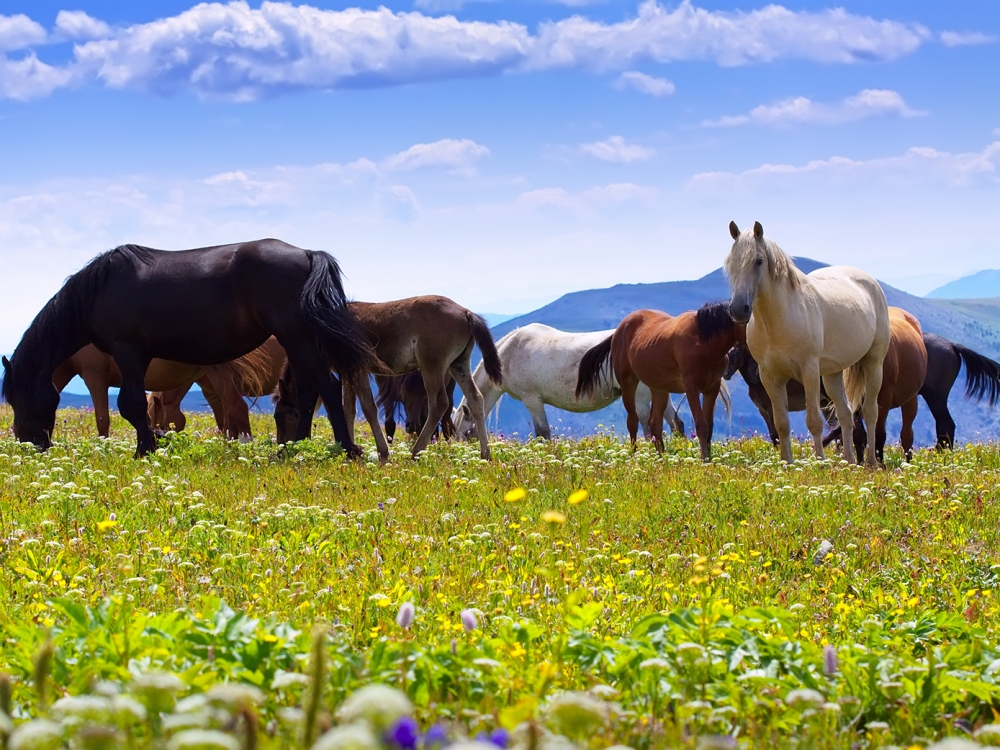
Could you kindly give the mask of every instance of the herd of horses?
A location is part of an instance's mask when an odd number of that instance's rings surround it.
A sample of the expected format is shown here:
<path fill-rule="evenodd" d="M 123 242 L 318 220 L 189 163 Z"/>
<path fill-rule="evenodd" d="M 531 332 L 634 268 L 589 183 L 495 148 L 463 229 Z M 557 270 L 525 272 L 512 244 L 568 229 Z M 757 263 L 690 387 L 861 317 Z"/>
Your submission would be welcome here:
<path fill-rule="evenodd" d="M 525 325 L 495 342 L 484 319 L 444 296 L 424 296 L 383 303 L 348 302 L 337 262 L 327 253 L 304 250 L 274 239 L 172 252 L 126 244 L 100 255 L 71 277 L 34 318 L 10 359 L 4 358 L 3 398 L 12 406 L 14 437 L 46 450 L 51 444 L 60 391 L 77 375 L 91 392 L 99 435 L 109 432 L 108 387 L 119 387 L 118 410 L 137 432 L 137 456 L 153 451 L 160 431 L 185 427 L 180 400 L 197 382 L 214 413 L 219 430 L 232 439 L 251 436 L 247 397 L 272 397 L 278 442 L 308 438 L 316 406 L 322 401 L 336 439 L 351 457 L 362 454 L 353 437 L 357 401 L 372 430 L 380 459 L 387 460 L 401 406 L 416 457 L 436 435 L 478 439 L 482 458 L 490 459 L 486 417 L 504 393 L 524 403 L 538 437 L 551 438 L 545 405 L 576 412 L 594 411 L 622 398 L 633 447 L 640 427 L 662 453 L 664 420 L 680 435 L 685 431 L 670 396 L 682 393 L 688 401 L 703 459 L 709 460 L 717 399 L 729 407 L 727 380 L 739 371 L 784 461 L 792 462 L 788 411 L 803 410 L 817 456 L 831 440 L 838 440 L 848 462 L 863 454 L 869 466 L 882 462 L 888 411 L 902 409 L 901 448 L 910 459 L 918 396 L 923 396 L 936 420 L 938 447 L 952 447 L 956 431 L 946 400 L 963 364 L 967 372 L 966 396 L 995 405 L 1000 398 L 1000 364 L 969 349 L 924 331 L 913 314 L 889 306 L 877 280 L 849 266 L 824 267 L 806 276 L 757 224 L 743 233 L 731 222 L 733 244 L 723 266 L 733 290 L 732 298 L 675 316 L 652 310 L 633 311 L 613 330 L 573 334 L 539 324 Z M 473 372 L 470 361 L 477 345 L 483 358 Z M 451 398 L 456 383 L 464 396 L 456 409 Z M 824 414 L 833 430 L 823 437 Z"/>

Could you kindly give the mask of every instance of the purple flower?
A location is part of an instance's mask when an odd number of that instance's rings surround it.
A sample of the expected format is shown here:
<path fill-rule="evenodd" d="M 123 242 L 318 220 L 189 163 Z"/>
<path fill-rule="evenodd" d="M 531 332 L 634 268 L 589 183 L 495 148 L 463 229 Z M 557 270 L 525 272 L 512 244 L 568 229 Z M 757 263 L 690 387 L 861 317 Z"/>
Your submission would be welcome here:
<path fill-rule="evenodd" d="M 448 738 L 446 728 L 438 723 L 428 729 L 423 738 L 423 745 L 428 748 L 445 744 Z"/>
<path fill-rule="evenodd" d="M 409 629 L 413 623 L 415 612 L 414 606 L 412 602 L 404 602 L 400 607 L 396 617 L 396 621 L 400 628 L 405 629 Z"/>
<path fill-rule="evenodd" d="M 463 609 L 460 614 L 461 621 L 463 626 L 466 631 L 472 631 L 478 629 L 478 620 L 474 611 L 470 609 Z"/>
<path fill-rule="evenodd" d="M 496 728 L 489 736 L 488 741 L 490 742 L 502 750 L 506 750 L 508 746 L 510 737 L 509 732 L 503 728 Z"/>
<path fill-rule="evenodd" d="M 836 648 L 831 645 L 826 645 L 823 651 L 824 671 L 827 676 L 833 676 L 838 670 L 838 657 Z"/>
<path fill-rule="evenodd" d="M 419 737 L 418 725 L 415 720 L 407 716 L 402 716 L 396 720 L 392 726 L 386 731 L 386 740 L 391 744 L 403 750 L 415 750 Z"/>

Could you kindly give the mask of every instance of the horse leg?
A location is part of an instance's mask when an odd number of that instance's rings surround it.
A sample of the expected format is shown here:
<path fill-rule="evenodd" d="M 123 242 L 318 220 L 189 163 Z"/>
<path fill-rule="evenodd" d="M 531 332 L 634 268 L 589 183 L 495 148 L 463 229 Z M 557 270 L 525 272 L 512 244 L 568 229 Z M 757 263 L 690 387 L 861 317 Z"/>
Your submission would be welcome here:
<path fill-rule="evenodd" d="M 859 457 L 865 454 L 867 447 L 867 433 L 860 412 L 856 410 L 854 418 L 854 436 L 855 456 Z"/>
<path fill-rule="evenodd" d="M 94 406 L 95 418 L 98 434 L 101 438 L 108 438 L 110 429 L 110 417 L 108 387 L 107 383 L 98 379 L 93 375 L 85 375 L 84 380 L 91 397 Z"/>
<path fill-rule="evenodd" d="M 882 389 L 877 400 L 877 405 L 878 409 L 875 430 L 875 448 L 876 458 L 879 464 L 884 464 L 884 447 L 887 440 L 886 427 L 886 421 L 892 405 L 892 394 L 891 389 Z"/>
<path fill-rule="evenodd" d="M 348 433 L 352 441 L 355 439 L 355 428 L 357 405 L 356 398 L 361 397 L 364 390 L 363 386 L 356 390 L 353 383 L 346 378 L 342 380 L 342 401 L 344 417 Z M 367 420 L 371 423 L 371 420 L 363 406 L 363 412 Z M 368 388 L 369 396 L 371 392 L 369 384 Z M 376 424 L 378 422 L 376 414 Z"/>
<path fill-rule="evenodd" d="M 452 415 L 454 411 L 454 393 L 455 383 L 453 379 L 449 379 L 446 389 L 448 400 L 448 409 L 441 422 L 441 432 L 443 439 L 450 440 L 458 433 L 452 419 Z M 484 414 L 485 412 L 485 402 L 484 404 Z"/>
<path fill-rule="evenodd" d="M 938 450 L 953 448 L 956 425 L 948 408 L 948 393 L 940 394 L 935 392 L 929 393 L 921 392 L 935 420 Z"/>
<path fill-rule="evenodd" d="M 806 416 L 806 425 L 812 437 L 815 456 L 821 459 L 825 457 L 823 446 L 823 432 L 824 422 L 820 405 L 820 376 L 817 363 L 814 361 L 803 363 L 800 373 L 805 394 Z M 845 434 L 844 439 L 849 439 L 849 434 Z"/>
<path fill-rule="evenodd" d="M 322 400 L 336 440 L 340 443 L 350 458 L 360 458 L 363 454 L 361 450 L 355 443 L 352 436 L 348 433 L 345 415 L 342 407 L 343 389 L 341 380 L 335 374 L 325 368 L 318 380 L 318 395 Z M 317 395 L 314 389 L 312 399 L 307 408 L 310 421 L 317 404 Z M 300 427 L 303 420 L 300 413 Z M 303 408 L 300 400 L 299 409 Z"/>
<path fill-rule="evenodd" d="M 363 381 L 357 384 L 356 388 L 361 404 L 362 412 L 369 424 L 375 440 L 380 462 L 384 463 L 388 461 L 389 455 L 389 448 L 379 420 L 378 408 L 372 393 L 368 377 L 364 376 Z M 345 379 L 343 388 L 345 405 L 345 418 L 349 411 L 353 411 L 354 397 L 352 384 Z M 350 393 L 351 409 L 346 408 L 348 395 Z M 350 419 L 350 427 L 353 428 L 353 419 Z M 353 429 L 350 429 L 351 435 L 353 440 Z"/>
<path fill-rule="evenodd" d="M 851 463 L 855 462 L 854 441 L 853 437 L 854 431 L 854 415 L 846 395 L 842 371 L 827 375 L 822 376 L 823 384 L 829 397 L 834 403 L 836 416 L 841 430 L 841 436 L 842 452 L 844 459 Z"/>
<path fill-rule="evenodd" d="M 220 379 L 218 391 L 213 383 L 213 377 L 210 373 L 204 381 L 199 381 L 203 394 L 215 413 L 217 422 L 221 421 L 224 426 L 223 431 L 227 439 L 238 440 L 242 442 L 247 442 L 252 439 L 249 410 L 241 389 L 236 383 L 228 378 Z"/>
<path fill-rule="evenodd" d="M 718 387 L 714 387 L 703 394 L 702 401 L 702 412 L 705 425 L 705 438 L 701 445 L 702 453 L 702 460 L 708 462 L 711 458 L 711 443 L 714 431 L 714 412 L 716 403 L 721 387 L 721 380 Z"/>
<path fill-rule="evenodd" d="M 652 405 L 653 398 L 651 397 L 649 401 L 637 398 L 635 402 L 637 417 L 641 428 L 643 432 L 644 437 L 656 440 L 656 435 L 651 421 L 653 412 Z M 662 435 L 660 439 L 662 443 Z"/>
<path fill-rule="evenodd" d="M 238 435 L 231 432 L 230 427 L 225 400 L 213 384 L 211 375 L 207 375 L 198 382 L 203 396 L 210 407 L 213 413 L 219 432 L 228 439 L 235 439 Z"/>
<path fill-rule="evenodd" d="M 782 460 L 790 465 L 793 460 L 790 436 L 790 422 L 788 411 L 786 381 L 773 377 L 765 368 L 760 367 L 759 371 L 761 380 L 771 403 L 772 419 Z M 689 397 L 689 405 L 693 407 Z"/>
<path fill-rule="evenodd" d="M 655 447 L 658 453 L 663 454 L 665 450 L 663 438 L 663 415 L 669 398 L 669 394 L 656 391 L 651 391 L 651 400 L 647 417 L 648 425 L 648 435 L 652 438 Z M 637 418 L 640 418 L 638 412 L 639 405 L 637 403 Z"/>
<path fill-rule="evenodd" d="M 533 396 L 526 396 L 522 401 L 532 418 L 535 436 L 547 440 L 551 440 L 551 432 L 543 402 L 540 397 Z"/>
<path fill-rule="evenodd" d="M 471 413 L 474 419 L 481 450 L 481 457 L 487 460 L 491 459 L 486 422 L 485 401 L 474 379 L 470 366 L 471 347 L 467 356 L 453 363 L 449 371 L 464 395 Z M 438 415 L 435 421 L 440 421 L 442 415 Z M 547 427 L 547 420 L 543 419 Z"/>
<path fill-rule="evenodd" d="M 670 425 L 673 434 L 683 436 L 684 434 L 684 424 L 672 403 L 672 399 L 668 396 L 664 416 L 664 420 Z"/>
<path fill-rule="evenodd" d="M 862 360 L 862 364 L 865 381 L 865 395 L 863 401 L 862 410 L 865 424 L 868 435 L 868 444 L 865 456 L 866 467 L 874 468 L 880 465 L 876 454 L 877 434 L 873 428 L 878 422 L 880 409 L 879 400 L 883 376 L 884 352 L 882 358 L 867 356 Z"/>
<path fill-rule="evenodd" d="M 627 376 L 623 376 L 619 381 L 619 385 L 621 392 L 621 399 L 626 411 L 627 419 L 626 423 L 630 438 L 632 450 L 635 451 L 637 443 L 637 435 L 639 424 L 639 419 L 636 406 L 636 390 L 638 386 L 638 381 L 630 372 Z"/>
<path fill-rule="evenodd" d="M 918 400 L 915 395 L 911 400 L 905 403 L 901 407 L 902 425 L 900 435 L 900 442 L 907 462 L 912 461 L 912 448 L 914 440 L 913 423 L 916 417 L 918 410 Z"/>
<path fill-rule="evenodd" d="M 445 392 L 444 373 L 431 371 L 429 368 L 421 370 L 428 401 L 428 414 L 411 451 L 414 458 L 427 447 L 439 422 L 448 406 L 447 394 Z M 482 423 L 481 396 L 479 406 L 480 411 L 477 417 L 477 430 Z M 471 398 L 469 398 L 470 404 L 474 405 Z M 483 457 L 488 457 L 488 447 L 487 454 Z"/>
<path fill-rule="evenodd" d="M 111 348 L 111 353 L 121 373 L 122 384 L 117 401 L 119 412 L 135 428 L 137 437 L 137 447 L 136 456 L 141 457 L 156 450 L 156 438 L 148 423 L 146 395 L 144 384 L 144 377 L 149 361 L 129 347 L 116 345 Z"/>

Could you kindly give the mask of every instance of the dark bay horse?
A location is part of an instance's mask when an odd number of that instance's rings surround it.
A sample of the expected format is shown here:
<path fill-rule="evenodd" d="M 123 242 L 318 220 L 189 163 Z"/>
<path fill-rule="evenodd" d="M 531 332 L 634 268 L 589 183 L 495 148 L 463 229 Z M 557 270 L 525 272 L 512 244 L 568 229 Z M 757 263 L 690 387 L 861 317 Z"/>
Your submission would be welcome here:
<path fill-rule="evenodd" d="M 638 423 L 635 401 L 636 388 L 641 381 L 652 393 L 649 431 L 659 452 L 664 450 L 662 435 L 664 412 L 670 393 L 682 393 L 687 396 L 700 444 L 702 460 L 709 460 L 714 422 L 714 407 L 723 385 L 722 376 L 727 364 L 727 353 L 734 344 L 745 341 L 745 326 L 733 322 L 726 303 L 710 303 L 695 311 L 689 311 L 675 317 L 659 311 L 639 310 L 625 317 L 611 336 L 587 352 L 580 363 L 576 393 L 579 398 L 597 387 L 606 361 L 610 358 L 627 414 L 627 424 L 633 448 L 636 442 Z"/>
<path fill-rule="evenodd" d="M 200 365 L 220 364 L 249 353 L 274 334 L 288 353 L 289 364 L 298 377 L 296 439 L 308 437 L 318 394 L 325 400 L 335 436 L 352 456 L 361 453 L 349 435 L 341 407 L 341 382 L 330 370 L 350 379 L 361 373 L 385 371 L 347 307 L 339 267 L 332 256 L 271 239 L 173 252 L 126 244 L 97 256 L 80 271 L 72 275 L 32 321 L 10 360 L 4 358 L 3 398 L 14 408 L 14 436 L 46 450 L 50 445 L 59 397 L 51 378 L 56 367 L 89 342 L 115 359 L 123 377 L 117 407 L 136 430 L 139 456 L 156 450 L 156 438 L 147 421 L 144 375 L 153 357 Z"/>
<path fill-rule="evenodd" d="M 349 308 L 375 351 L 379 360 L 389 371 L 374 374 L 404 374 L 419 369 L 427 393 L 428 416 L 412 448 L 413 457 L 424 450 L 449 407 L 446 385 L 449 376 L 455 380 L 472 407 L 483 459 L 490 457 L 482 396 L 472 377 L 471 360 L 474 344 L 479 346 L 490 379 L 496 383 L 502 382 L 502 366 L 488 326 L 484 319 L 446 297 L 429 295 L 379 303 L 351 302 Z M 381 461 L 388 459 L 388 445 L 379 423 L 376 404 L 366 372 L 344 381 L 344 403 L 351 405 L 346 411 L 348 430 L 353 434 L 355 392 L 373 432 Z M 282 396 L 290 381 L 284 387 L 280 382 L 275 417 L 292 409 Z"/>

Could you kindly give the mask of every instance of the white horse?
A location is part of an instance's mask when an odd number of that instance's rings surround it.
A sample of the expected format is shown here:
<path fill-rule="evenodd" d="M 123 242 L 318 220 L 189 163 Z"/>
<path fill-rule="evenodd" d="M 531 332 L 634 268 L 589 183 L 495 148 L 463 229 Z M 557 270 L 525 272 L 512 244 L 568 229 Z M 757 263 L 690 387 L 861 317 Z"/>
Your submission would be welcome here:
<path fill-rule="evenodd" d="M 473 379 L 483 394 L 486 414 L 490 412 L 504 393 L 522 402 L 531 414 L 536 436 L 551 439 L 551 434 L 544 405 L 578 413 L 591 412 L 608 406 L 622 395 L 609 364 L 599 386 L 592 394 L 578 399 L 575 394 L 580 362 L 586 352 L 609 337 L 615 330 L 581 333 L 569 333 L 538 323 L 532 323 L 508 333 L 496 343 L 504 374 L 502 386 L 494 385 L 488 378 L 481 365 L 476 368 Z M 647 433 L 652 396 L 647 386 L 640 384 L 635 397 L 643 432 Z M 453 413 L 453 421 L 459 434 L 464 436 L 474 425 L 464 397 Z M 665 416 L 675 433 L 683 434 L 684 427 L 668 398 Z"/>
<path fill-rule="evenodd" d="M 804 275 L 774 242 L 764 237 L 761 223 L 741 233 L 734 221 L 730 223 L 730 232 L 735 242 L 723 266 L 733 290 L 730 312 L 735 321 L 747 323 L 747 346 L 759 365 L 761 379 L 774 408 L 774 423 L 778 434 L 782 460 L 792 462 L 786 384 L 791 378 L 800 382 L 805 388 L 807 422 L 817 456 L 823 458 L 822 434 L 823 420 L 820 408 L 820 378 L 835 406 L 836 414 L 843 431 L 843 458 L 853 463 L 853 409 L 861 402 L 868 439 L 866 464 L 876 466 L 874 431 L 878 412 L 877 397 L 882 383 L 882 367 L 890 342 L 890 322 L 885 294 L 877 281 L 867 273 L 851 266 L 831 266 Z"/>

